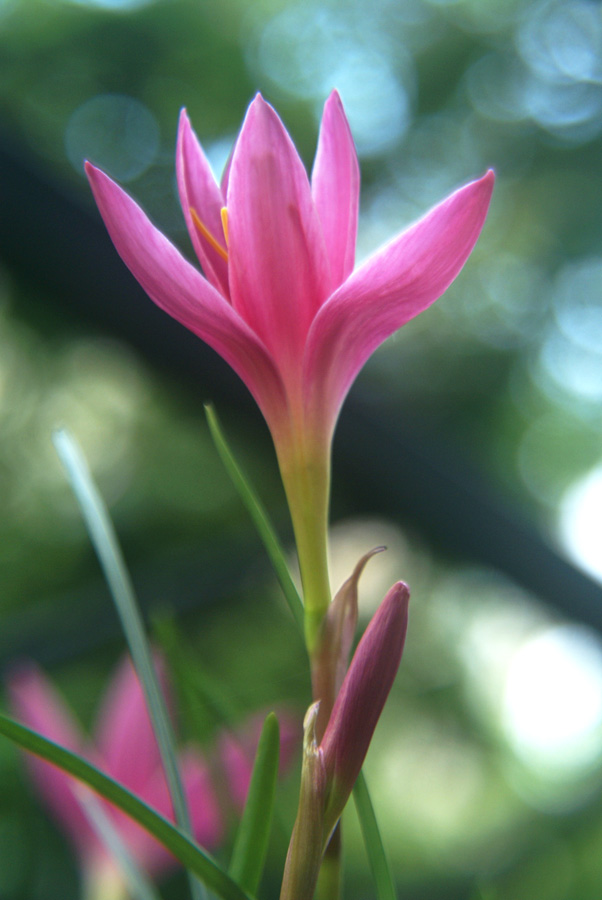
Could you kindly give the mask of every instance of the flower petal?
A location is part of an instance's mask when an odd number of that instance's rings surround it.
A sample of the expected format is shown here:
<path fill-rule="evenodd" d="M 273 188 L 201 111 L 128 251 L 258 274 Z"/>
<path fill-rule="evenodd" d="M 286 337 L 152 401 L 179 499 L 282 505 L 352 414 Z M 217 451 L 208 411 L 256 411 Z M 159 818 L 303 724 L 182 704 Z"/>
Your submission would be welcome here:
<path fill-rule="evenodd" d="M 238 815 L 242 813 L 248 792 L 253 766 L 253 749 L 248 742 L 241 741 L 238 736 L 228 731 L 219 736 L 219 760 L 225 776 L 224 780 L 227 785 L 229 797 Z"/>
<path fill-rule="evenodd" d="M 317 429 L 329 435 L 334 427 L 340 406 L 356 375 L 369 356 L 385 339 L 434 302 L 456 277 L 472 251 L 484 223 L 494 183 L 494 174 L 490 170 L 486 175 L 456 191 L 420 220 L 367 260 L 335 293 L 321 308 L 310 330 L 304 362 L 304 388 L 307 416 Z"/>
<path fill-rule="evenodd" d="M 180 199 L 189 234 L 194 248 L 206 276 L 216 289 L 229 298 L 228 275 L 228 262 L 201 234 L 194 222 L 191 209 L 194 209 L 202 223 L 226 252 L 227 245 L 222 226 L 221 210 L 226 204 L 220 188 L 217 184 L 208 161 L 191 126 L 185 110 L 180 113 L 176 158 L 176 170 Z"/>
<path fill-rule="evenodd" d="M 313 198 L 321 222 L 333 279 L 333 289 L 339 286 L 350 274 L 354 267 L 359 198 L 360 176 L 356 150 L 341 100 L 337 92 L 333 91 L 325 104 L 311 182 Z"/>
<path fill-rule="evenodd" d="M 25 725 L 67 749 L 89 758 L 89 754 L 84 753 L 84 739 L 77 724 L 60 696 L 41 670 L 32 663 L 26 663 L 13 670 L 8 679 L 8 694 L 15 717 Z M 81 857 L 87 857 L 98 842 L 82 810 L 73 790 L 78 783 L 56 767 L 34 756 L 27 754 L 27 764 L 35 783 L 49 810 L 63 826 L 77 848 Z"/>
<path fill-rule="evenodd" d="M 235 148 L 229 175 L 228 192 L 230 277 L 231 298 L 234 307 L 266 345 L 288 385 L 300 390 L 300 369 L 306 334 L 317 310 L 327 295 L 330 278 L 324 244 L 305 169 L 289 136 L 274 110 L 259 95 L 250 106 Z"/>
<path fill-rule="evenodd" d="M 138 205 L 121 188 L 102 172 L 88 163 L 86 169 L 98 207 L 118 252 L 137 280 L 157 305 L 201 338 L 225 359 L 243 380 L 257 401 L 270 426 L 281 419 L 285 398 L 280 378 L 263 344 L 229 304 L 180 253 L 150 221 Z"/>
<path fill-rule="evenodd" d="M 218 845 L 222 837 L 223 831 L 223 820 L 217 796 L 212 784 L 210 772 L 198 753 L 191 749 L 187 749 L 181 754 L 180 763 L 185 791 L 190 810 L 192 828 L 197 841 L 205 848 L 210 849 Z"/>
<path fill-rule="evenodd" d="M 126 656 L 120 665 L 107 690 L 98 716 L 95 732 L 95 741 L 102 758 L 104 769 L 113 777 L 137 795 L 160 764 L 160 754 L 149 715 L 144 694 L 130 657 Z M 163 661 L 155 654 L 154 660 L 163 692 L 167 693 Z"/>
<path fill-rule="evenodd" d="M 191 818 L 192 829 L 196 840 L 208 850 L 218 845 L 223 833 L 223 819 L 216 794 L 211 782 L 209 770 L 199 753 L 193 749 L 188 749 L 180 755 L 179 762 L 182 779 Z M 111 814 L 118 831 L 136 862 L 153 878 L 160 877 L 178 865 L 176 859 L 154 838 L 133 820 L 112 806 Z M 157 812 L 173 822 L 174 818 L 169 793 L 163 772 L 159 767 L 139 793 L 140 798 Z"/>

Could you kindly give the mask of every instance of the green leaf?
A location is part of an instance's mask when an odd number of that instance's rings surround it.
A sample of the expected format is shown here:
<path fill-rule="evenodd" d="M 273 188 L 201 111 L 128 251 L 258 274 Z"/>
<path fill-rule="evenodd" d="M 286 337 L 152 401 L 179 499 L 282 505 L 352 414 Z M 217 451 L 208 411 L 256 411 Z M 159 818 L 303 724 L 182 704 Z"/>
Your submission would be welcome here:
<path fill-rule="evenodd" d="M 161 843 L 191 872 L 200 878 L 208 888 L 224 900 L 250 900 L 247 894 L 222 870 L 217 863 L 186 834 L 152 809 L 136 796 L 85 760 L 0 713 L 0 732 L 24 749 L 32 752 L 83 782 L 135 820 Z"/>
<path fill-rule="evenodd" d="M 206 404 L 205 411 L 212 437 L 226 469 L 239 495 L 252 518 L 267 552 L 290 609 L 302 633 L 304 626 L 304 615 L 303 604 L 289 571 L 285 556 L 274 529 L 260 501 L 235 459 L 227 443 L 213 407 Z"/>
<path fill-rule="evenodd" d="M 353 791 L 354 800 L 367 853 L 377 892 L 377 900 L 396 900 L 396 892 L 387 858 L 385 852 L 368 789 L 363 772 L 360 772 L 355 784 Z"/>
<path fill-rule="evenodd" d="M 230 875 L 248 894 L 255 895 L 262 875 L 271 828 L 279 760 L 280 739 L 278 722 L 274 713 L 270 713 L 266 718 L 259 741 L 248 794 L 243 815 L 238 829 L 229 870 Z"/>
<path fill-rule="evenodd" d="M 134 665 L 142 686 L 153 728 L 157 740 L 176 819 L 181 829 L 192 837 L 192 830 L 185 796 L 178 768 L 176 744 L 164 697 L 160 687 L 153 663 L 151 650 L 130 577 L 107 509 L 93 480 L 81 450 L 71 435 L 62 428 L 53 434 L 53 442 L 67 475 L 83 516 L 90 537 L 109 587 L 127 640 Z M 191 878 L 190 885 L 194 900 L 206 900 L 205 891 Z"/>

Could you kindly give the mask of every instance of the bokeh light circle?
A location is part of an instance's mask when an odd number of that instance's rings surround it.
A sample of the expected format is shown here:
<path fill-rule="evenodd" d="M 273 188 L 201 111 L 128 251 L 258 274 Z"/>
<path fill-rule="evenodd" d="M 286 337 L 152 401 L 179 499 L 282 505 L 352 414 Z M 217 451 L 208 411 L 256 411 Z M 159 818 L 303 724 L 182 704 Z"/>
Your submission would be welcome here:
<path fill-rule="evenodd" d="M 507 674 L 504 696 L 503 715 L 504 728 L 510 744 L 522 759 L 540 772 L 545 771 L 558 776 L 569 775 L 593 763 L 602 751 L 602 644 L 593 631 L 584 626 L 561 624 L 544 629 L 524 642 L 513 656 Z"/>
<path fill-rule="evenodd" d="M 121 182 L 126 182 L 139 176 L 146 171 L 156 158 L 159 148 L 159 127 L 155 117 L 147 107 L 135 98 L 119 94 L 105 94 L 93 97 L 77 108 L 69 120 L 65 133 L 65 146 L 68 158 L 76 170 L 82 174 L 84 161 L 88 159 Z"/>

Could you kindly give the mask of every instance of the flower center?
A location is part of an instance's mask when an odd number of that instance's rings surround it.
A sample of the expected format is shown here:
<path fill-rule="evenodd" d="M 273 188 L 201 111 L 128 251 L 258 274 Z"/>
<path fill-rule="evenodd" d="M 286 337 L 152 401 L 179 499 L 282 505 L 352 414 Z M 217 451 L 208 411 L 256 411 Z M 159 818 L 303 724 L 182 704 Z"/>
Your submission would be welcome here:
<path fill-rule="evenodd" d="M 205 241 L 227 262 L 228 260 L 228 251 L 221 244 L 205 225 L 194 208 L 190 206 L 190 213 L 195 227 Z M 224 206 L 221 210 L 221 219 L 225 242 L 228 243 L 228 219 L 227 210 Z"/>

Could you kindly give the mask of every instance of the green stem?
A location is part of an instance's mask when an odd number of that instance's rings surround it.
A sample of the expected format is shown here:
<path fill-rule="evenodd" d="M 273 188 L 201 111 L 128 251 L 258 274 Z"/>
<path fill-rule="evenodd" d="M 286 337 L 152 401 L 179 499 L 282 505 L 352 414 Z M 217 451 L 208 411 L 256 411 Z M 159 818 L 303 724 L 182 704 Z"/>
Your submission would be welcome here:
<path fill-rule="evenodd" d="M 305 432 L 302 427 L 292 433 L 289 442 L 276 444 L 281 474 L 293 524 L 303 590 L 304 612 L 304 632 L 314 687 L 325 682 L 319 675 L 319 667 L 324 664 L 321 651 L 320 633 L 323 621 L 331 603 L 331 594 L 328 561 L 328 522 L 330 487 L 330 440 L 322 440 Z M 341 833 L 338 825 L 327 846 L 319 868 L 316 896 L 325 900 L 337 900 L 341 895 Z M 289 900 L 289 893 L 294 884 L 304 880 L 298 874 L 302 870 L 294 852 L 303 841 L 298 834 L 304 817 L 299 814 L 289 852 L 281 900 Z M 320 720 L 327 723 L 335 697 L 313 697 L 321 702 Z M 322 738 L 321 729 L 316 738 Z"/>
<path fill-rule="evenodd" d="M 292 520 L 302 582 L 305 613 L 304 626 L 305 638 L 310 660 L 314 652 L 321 623 L 331 601 L 328 565 L 328 516 L 330 481 L 330 450 L 319 445 L 311 450 L 306 442 L 293 442 L 292 452 L 280 457 L 280 469 Z"/>

